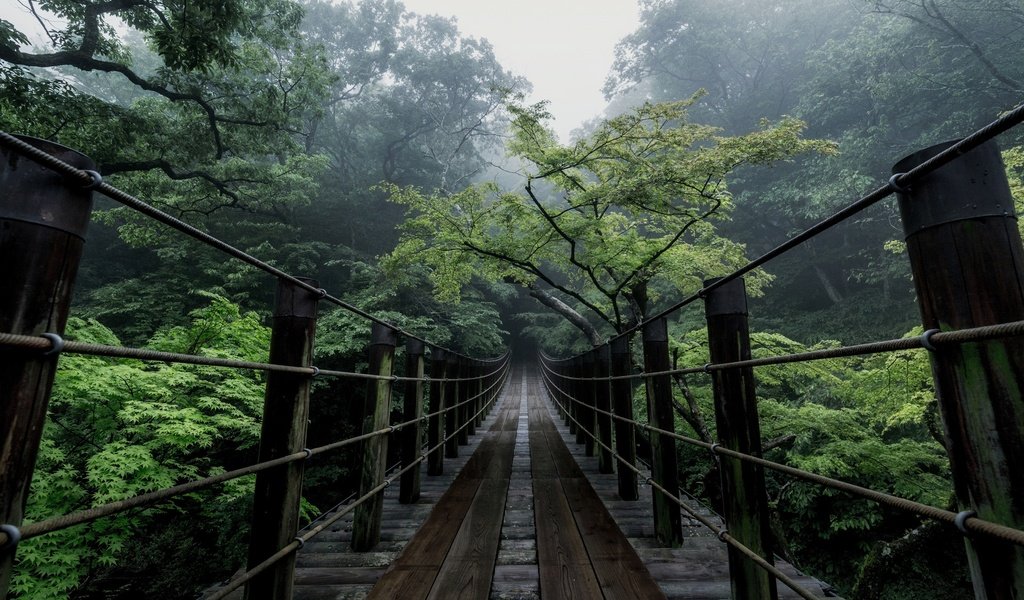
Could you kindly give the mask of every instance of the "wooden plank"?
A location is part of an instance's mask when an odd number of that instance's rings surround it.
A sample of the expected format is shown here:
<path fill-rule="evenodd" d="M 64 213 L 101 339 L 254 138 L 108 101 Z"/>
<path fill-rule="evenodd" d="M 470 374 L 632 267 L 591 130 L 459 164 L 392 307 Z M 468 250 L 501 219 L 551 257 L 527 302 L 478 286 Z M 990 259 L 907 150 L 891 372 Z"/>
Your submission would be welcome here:
<path fill-rule="evenodd" d="M 557 479 L 535 479 L 534 484 L 534 503 L 536 516 L 538 560 L 541 595 L 547 598 L 574 598 L 587 599 L 602 598 L 602 593 L 587 553 Z"/>

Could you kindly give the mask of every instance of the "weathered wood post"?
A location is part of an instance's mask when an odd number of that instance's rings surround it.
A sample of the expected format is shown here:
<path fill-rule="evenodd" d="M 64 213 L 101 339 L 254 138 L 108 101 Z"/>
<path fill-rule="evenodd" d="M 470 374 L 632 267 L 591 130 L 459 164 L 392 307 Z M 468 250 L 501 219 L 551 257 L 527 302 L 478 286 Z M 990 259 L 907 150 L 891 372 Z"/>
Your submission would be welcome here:
<path fill-rule="evenodd" d="M 679 482 L 675 439 L 652 431 L 650 439 L 652 450 L 652 480 L 674 495 L 678 494 Z M 670 375 L 665 374 L 646 377 L 646 385 L 649 423 L 655 428 L 674 432 L 674 415 Z M 642 329 L 645 373 L 667 372 L 670 368 L 667 326 L 666 318 L 645 322 Z M 683 544 L 680 507 L 658 490 L 652 490 L 656 538 L 662 543 L 674 548 Z"/>
<path fill-rule="evenodd" d="M 633 423 L 632 382 L 628 379 L 616 379 L 611 382 L 612 403 L 615 415 L 629 421 L 616 419 L 614 423 L 616 451 L 629 465 L 636 466 L 636 448 L 635 429 Z M 629 347 L 630 343 L 628 336 L 620 336 L 611 341 L 611 374 L 615 377 L 623 377 L 631 374 L 632 364 Z M 618 494 L 624 500 L 638 500 L 638 485 L 636 473 L 631 469 L 621 464 L 618 467 Z"/>
<path fill-rule="evenodd" d="M 476 424 L 476 428 L 482 426 L 484 415 L 483 410 L 485 406 L 486 402 L 484 395 L 486 388 L 484 384 L 485 380 L 486 367 L 485 363 L 478 361 L 474 361 L 475 366 L 474 371 L 477 378 L 473 389 L 473 393 L 477 398 L 473 405 Z"/>
<path fill-rule="evenodd" d="M 471 378 L 467 383 L 466 399 L 467 401 L 466 409 L 467 421 L 467 437 L 475 434 L 475 430 L 477 422 L 476 411 L 477 413 L 478 400 L 473 398 L 476 394 L 477 388 L 479 382 L 475 378 L 478 373 L 476 360 L 472 359 L 466 359 L 467 369 L 468 370 L 467 377 Z"/>
<path fill-rule="evenodd" d="M 606 344 L 594 350 L 595 358 L 594 378 L 595 398 L 596 409 L 604 412 L 596 412 L 595 417 L 597 428 L 597 435 L 601 443 L 597 448 L 599 472 L 609 474 L 614 472 L 615 461 L 612 455 L 612 419 L 607 413 L 611 412 L 610 383 L 607 379 L 610 372 L 610 346 Z"/>
<path fill-rule="evenodd" d="M 0 332 L 24 335 L 63 334 L 67 320 L 72 290 L 82 252 L 92 206 L 92 192 L 4 147 L 0 152 L 0 301 Z M 22 523 L 29 488 L 38 452 L 59 352 L 35 352 L 3 349 L 0 353 L 0 524 L 18 527 Z M 96 165 L 88 157 L 62 146 L 41 140 L 22 138 L 27 142 L 81 169 L 94 170 Z M 0 552 L 0 598 L 6 598 L 15 549 L 12 543 L 10 548 Z M 0 548 L 7 545 L 6 535 L 0 532 Z"/>
<path fill-rule="evenodd" d="M 946 331 L 1024 320 L 1024 253 L 1004 168 L 996 143 L 989 142 L 922 178 L 898 195 L 908 252 L 924 328 Z M 961 509 L 976 512 L 979 518 L 1024 530 L 1024 395 L 1024 339 L 1015 337 L 955 346 L 942 345 L 930 354 L 940 409 L 946 433 L 955 490 Z M 980 535 L 966 536 L 967 551 L 976 597 L 990 599 L 1024 598 L 1024 548 Z M 905 172 L 950 146 L 951 142 L 918 151 L 895 164 L 894 172 Z"/>
<path fill-rule="evenodd" d="M 395 330 L 375 322 L 372 327 L 369 355 L 369 373 L 383 377 L 379 379 L 368 380 L 363 410 L 362 433 L 366 434 L 386 428 L 389 424 L 393 366 L 397 335 Z M 353 524 L 352 549 L 359 552 L 371 550 L 380 540 L 383 498 L 383 489 L 368 500 L 356 507 Z M 384 481 L 388 448 L 388 435 L 382 433 L 366 440 L 360 445 L 362 462 L 359 497 L 364 496 Z"/>
<path fill-rule="evenodd" d="M 297 534 L 304 467 L 301 460 L 256 473 L 247 567 L 253 569 L 292 541 Z M 305 448 L 311 381 L 311 375 L 271 371 L 267 376 L 258 461 L 263 462 L 300 452 Z M 270 363 L 306 367 L 311 367 L 317 317 L 317 304 L 320 296 L 287 280 L 279 280 L 273 317 L 269 358 Z M 291 553 L 246 583 L 244 594 L 246 600 L 291 598 L 293 588 L 295 553 Z M 302 278 L 305 283 L 317 288 L 318 281 Z"/>
<path fill-rule="evenodd" d="M 773 563 L 772 544 L 769 525 L 769 511 L 763 468 L 751 463 L 717 455 L 722 483 L 723 510 L 727 528 L 731 536 L 769 562 Z M 726 449 L 761 457 L 761 439 L 753 369 L 746 367 L 739 369 L 716 370 L 712 373 L 718 442 Z M 747 312 L 747 301 L 744 279 L 738 278 L 708 292 L 704 299 L 708 330 L 710 362 L 722 363 L 746 360 L 751 357 Z M 735 549 L 728 546 L 732 595 L 733 600 L 760 600 L 777 598 L 776 582 L 773 576 Z M 706 288 L 719 279 L 711 279 L 703 283 Z"/>
<path fill-rule="evenodd" d="M 431 352 L 431 379 L 429 396 L 430 404 L 429 413 L 437 413 L 444 410 L 445 404 L 445 391 L 446 385 L 444 381 L 447 362 L 446 350 L 434 347 Z M 428 439 L 428 446 L 432 449 L 428 456 L 428 475 L 441 475 L 444 471 L 443 463 L 444 459 L 443 448 L 438 447 L 444 438 L 444 414 L 434 414 L 429 418 Z"/>
<path fill-rule="evenodd" d="M 584 383 L 578 379 L 583 375 L 583 357 L 580 355 L 572 359 L 569 374 L 575 379 L 567 380 L 569 384 L 571 397 L 570 403 L 573 413 L 575 430 L 571 425 L 570 432 L 575 434 L 575 440 L 576 444 L 585 444 L 586 438 L 584 409 L 582 404 L 585 392 Z"/>
<path fill-rule="evenodd" d="M 592 380 L 596 369 L 595 360 L 595 351 L 591 350 L 585 353 L 582 358 L 581 371 L 578 376 L 587 378 L 580 382 L 582 391 L 580 399 L 583 403 L 581 407 L 585 432 L 584 439 L 586 456 L 591 457 L 595 456 L 597 446 L 595 441 L 596 431 L 596 412 L 594 411 L 596 390 L 596 382 Z"/>
<path fill-rule="evenodd" d="M 458 428 L 457 439 L 460 446 L 468 445 L 469 441 L 469 428 L 470 418 L 469 406 L 467 401 L 470 396 L 470 386 L 471 382 L 466 380 L 471 374 L 468 358 L 463 357 L 459 357 L 459 381 L 457 387 L 458 419 Z"/>
<path fill-rule="evenodd" d="M 448 380 L 444 387 L 445 398 L 444 402 L 446 410 L 445 417 L 445 458 L 457 458 L 459 454 L 457 437 L 455 433 L 458 427 L 458 408 L 454 407 L 458 403 L 460 382 L 456 381 L 460 375 L 459 362 L 457 355 L 448 352 L 447 359 L 446 377 Z"/>
<path fill-rule="evenodd" d="M 401 458 L 403 467 L 414 463 L 420 457 L 423 438 L 423 426 L 421 421 L 423 416 L 424 387 L 422 379 L 425 373 L 424 346 L 422 341 L 410 338 L 406 343 L 406 377 L 416 377 L 418 381 L 406 381 L 404 396 L 404 421 L 416 420 L 415 425 L 407 425 L 402 429 Z M 401 475 L 399 499 L 400 503 L 413 503 L 420 498 L 420 468 L 416 467 L 406 471 Z"/>

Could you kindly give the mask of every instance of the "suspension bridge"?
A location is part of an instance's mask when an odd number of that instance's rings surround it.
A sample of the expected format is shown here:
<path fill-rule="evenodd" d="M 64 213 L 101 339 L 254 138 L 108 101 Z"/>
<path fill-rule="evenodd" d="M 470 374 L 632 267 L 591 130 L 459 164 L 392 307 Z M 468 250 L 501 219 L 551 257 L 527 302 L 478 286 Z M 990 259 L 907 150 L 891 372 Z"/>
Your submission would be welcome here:
<path fill-rule="evenodd" d="M 886 184 L 725 277 L 718 278 L 600 347 L 575 357 L 538 357 L 535 363 L 513 362 L 511 356 L 470 357 L 422 338 L 332 295 L 314 280 L 290 274 L 106 183 L 86 156 L 53 143 L 0 133 L 0 282 L 0 436 L 0 593 L 6 595 L 20 542 L 256 474 L 248 559 L 232 577 L 204 591 L 205 598 L 755 598 L 834 597 L 829 585 L 800 573 L 777 557 L 768 525 L 766 469 L 941 522 L 963 534 L 976 598 L 1024 598 L 1024 395 L 1024 252 L 995 137 L 1024 121 L 1024 105 L 961 140 L 922 150 L 899 162 Z M 263 371 L 267 376 L 259 455 L 255 464 L 53 518 L 25 523 L 24 511 L 57 362 L 68 353 Z M 93 194 L 97 192 L 275 278 L 278 284 L 267 363 L 76 342 L 63 337 Z M 959 506 L 950 511 L 767 460 L 762 455 L 754 373 L 757 367 L 910 349 L 927 351 L 931 359 Z M 743 276 L 895 193 L 900 207 L 925 333 L 921 336 L 779 356 L 751 357 Z M 359 435 L 315 447 L 306 446 L 310 393 L 313 378 L 364 380 L 367 391 L 358 409 Z M 312 363 L 319 305 L 326 302 L 366 319 L 373 325 L 365 373 L 322 369 Z M 300 530 L 299 513 L 305 460 L 347 447 L 358 447 L 359 490 Z M 713 381 L 718 442 L 711 443 L 677 433 L 672 403 L 672 377 L 704 375 Z M 707 363 L 676 368 L 669 362 L 667 317 L 698 301 L 704 304 L 710 352 Z M 680 489 L 677 445 L 699 446 L 717 460 L 724 493 L 720 516 Z M 644 387 L 646 415 L 634 415 L 634 386 Z M 392 423 L 392 392 L 402 390 L 403 417 Z M 387 467 L 388 445 L 400 447 L 400 464 Z M 650 449 L 648 463 L 636 455 L 641 438 Z M 395 369 L 400 351 L 405 369 Z"/>

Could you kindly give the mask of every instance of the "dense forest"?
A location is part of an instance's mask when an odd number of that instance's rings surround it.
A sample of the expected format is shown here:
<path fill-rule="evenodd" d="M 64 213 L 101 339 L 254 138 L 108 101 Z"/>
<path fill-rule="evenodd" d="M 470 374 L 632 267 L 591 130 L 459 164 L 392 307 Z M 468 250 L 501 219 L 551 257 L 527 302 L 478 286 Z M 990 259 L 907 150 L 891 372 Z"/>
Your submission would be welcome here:
<path fill-rule="evenodd" d="M 536 346 L 559 357 L 585 350 L 662 309 L 884 183 L 893 164 L 908 153 L 973 131 L 1024 100 L 1024 5 L 1018 0 L 640 0 L 640 26 L 618 44 L 605 87 L 607 109 L 563 143 L 552 131 L 547 106 L 525 101 L 530 82 L 500 65 L 490 44 L 448 18 L 411 13 L 397 0 L 224 0 L 220 2 L 51 0 L 4 9 L 32 15 L 41 37 L 0 18 L 0 130 L 54 140 L 91 156 L 107 181 L 293 274 L 314 277 L 336 296 L 432 340 L 474 355 L 497 355 L 510 343 L 524 356 Z M 62 356 L 26 514 L 33 521 L 248 464 L 256 457 L 265 375 L 246 371 L 68 355 Z M 946 509 L 954 505 L 949 469 L 926 353 L 906 352 L 758 369 L 756 382 L 767 458 Z M 106 199 L 99 199 L 76 288 L 69 339 L 265 361 L 274 282 Z M 244 564 L 252 478 L 244 478 L 201 493 L 27 541 L 19 547 L 11 595 L 20 598 L 189 598 Z M 920 334 L 897 210 L 883 202 L 748 277 L 755 356 Z M 850 598 L 972 598 L 962 541 L 945 528 L 840 493 L 769 475 L 774 535 L 785 558 Z M 324 309 L 317 329 L 317 365 L 348 370 L 364 368 L 369 324 L 347 312 Z M 354 487 L 351 452 L 313 458 L 306 472 L 304 511 L 307 519 L 341 501 Z M 336 399 L 362 394 L 361 383 L 316 380 L 309 444 L 350 436 L 354 430 Z M 711 384 L 699 375 L 676 378 L 678 430 L 714 442 Z M 707 363 L 707 336 L 699 310 L 686 310 L 671 317 L 672 358 L 682 367 Z M 714 506 L 721 491 L 707 452 L 678 448 L 686 490 Z M 1024 139 L 1013 132 L 999 139 L 1015 196 L 1024 200 Z"/>

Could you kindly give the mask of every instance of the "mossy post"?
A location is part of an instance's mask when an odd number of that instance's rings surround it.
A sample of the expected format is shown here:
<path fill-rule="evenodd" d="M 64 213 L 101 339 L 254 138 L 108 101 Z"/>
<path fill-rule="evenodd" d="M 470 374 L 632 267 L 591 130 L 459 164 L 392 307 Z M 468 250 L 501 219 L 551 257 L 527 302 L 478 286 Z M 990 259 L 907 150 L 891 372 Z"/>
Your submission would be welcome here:
<path fill-rule="evenodd" d="M 406 343 L 406 376 L 417 380 L 406 380 L 403 403 L 403 420 L 407 422 L 416 420 L 414 424 L 406 425 L 401 432 L 401 457 L 402 465 L 410 465 L 420 457 L 423 438 L 423 414 L 424 391 L 423 378 L 425 373 L 424 346 L 422 341 L 410 338 Z M 421 468 L 417 466 L 401 474 L 399 499 L 400 503 L 413 503 L 420 498 L 420 476 Z"/>
<path fill-rule="evenodd" d="M 769 509 L 763 467 L 728 457 L 718 457 L 723 496 L 723 512 L 729 534 L 771 564 L 773 560 L 769 522 Z M 738 369 L 716 370 L 712 373 L 718 442 L 726 449 L 761 457 L 761 439 L 753 369 L 747 367 Z M 710 359 L 711 363 L 723 363 L 751 359 L 747 309 L 747 298 L 743 278 L 736 278 L 708 292 L 704 298 L 708 332 Z M 734 600 L 773 600 L 778 597 L 774 577 L 730 545 L 728 549 L 732 596 Z M 705 288 L 719 280 L 704 281 Z"/>
<path fill-rule="evenodd" d="M 634 425 L 630 422 L 633 420 L 632 381 L 628 379 L 615 379 L 611 383 L 612 404 L 614 409 L 614 414 L 624 420 L 614 419 L 616 453 L 630 465 L 636 466 L 636 442 Z M 616 377 L 623 377 L 631 374 L 632 366 L 629 347 L 629 339 L 626 335 L 614 339 L 611 343 L 611 376 Z M 618 467 L 618 494 L 624 500 L 638 500 L 638 485 L 636 472 L 620 463 Z"/>
<path fill-rule="evenodd" d="M 447 384 L 443 381 L 446 376 L 447 357 L 445 349 L 435 348 L 431 352 L 431 363 L 430 370 L 431 378 L 429 394 L 430 412 L 428 431 L 428 446 L 431 450 L 428 456 L 428 475 L 434 476 L 443 474 L 444 449 L 439 447 L 445 435 L 443 410 L 445 406 L 445 389 Z"/>
<path fill-rule="evenodd" d="M 467 417 L 467 436 L 475 435 L 475 431 L 477 423 L 477 415 L 479 399 L 475 397 L 477 393 L 479 381 L 477 378 L 478 372 L 478 367 L 477 362 L 473 359 L 466 359 L 468 372 L 467 377 L 471 378 L 467 383 L 467 388 L 466 397 L 467 403 L 466 407 Z"/>
<path fill-rule="evenodd" d="M 994 142 L 988 142 L 915 182 L 898 194 L 908 253 L 925 330 L 947 331 L 1024 320 L 1024 255 L 1013 202 L 999 151 Z M 941 345 L 929 353 L 960 510 L 976 512 L 978 518 L 1024 530 L 1024 400 L 1024 338 L 1012 337 L 959 345 Z M 1024 598 L 1024 547 L 969 533 L 965 539 L 975 596 L 989 600 Z M 895 164 L 894 173 L 906 172 L 950 146 L 951 141 L 916 152 Z"/>
<path fill-rule="evenodd" d="M 584 359 L 583 355 L 579 355 L 571 360 L 571 365 L 569 373 L 573 379 L 568 380 L 571 398 L 570 403 L 574 420 L 570 428 L 570 433 L 575 433 L 575 440 L 576 444 L 585 444 L 586 440 L 585 417 L 585 412 L 583 406 L 585 399 L 585 389 L 584 382 L 579 379 L 583 374 L 583 363 Z"/>
<path fill-rule="evenodd" d="M 292 541 L 297 533 L 304 467 L 301 460 L 256 473 L 247 567 L 253 569 Z M 300 452 L 305 448 L 311 381 L 311 375 L 270 371 L 267 377 L 262 420 L 258 463 Z M 269 362 L 291 366 L 310 367 L 312 360 L 319 295 L 286 280 L 279 280 L 272 323 Z M 294 577 L 295 553 L 291 553 L 246 583 L 244 594 L 245 600 L 266 600 L 291 597 Z M 305 283 L 317 288 L 318 281 L 303 278 Z"/>
<path fill-rule="evenodd" d="M 610 347 L 606 344 L 594 350 L 595 362 L 593 374 L 595 378 L 594 387 L 595 391 L 594 395 L 596 408 L 601 412 L 595 412 L 598 439 L 602 442 L 597 446 L 599 472 L 606 474 L 614 473 L 615 463 L 612 453 L 612 419 L 607 413 L 611 412 L 610 383 L 607 379 L 610 372 Z"/>
<path fill-rule="evenodd" d="M 397 335 L 394 330 L 384 325 L 373 323 L 369 353 L 369 373 L 382 378 L 368 380 L 363 408 L 362 434 L 367 434 L 387 428 L 389 424 L 393 368 Z M 370 551 L 380 540 L 382 510 L 384 491 L 380 490 L 356 508 L 353 524 L 352 549 L 358 552 Z M 388 449 L 388 434 L 380 434 L 365 440 L 361 445 L 361 458 L 362 462 L 359 492 L 360 498 L 384 482 Z"/>
<path fill-rule="evenodd" d="M 73 287 L 83 249 L 92 206 L 92 193 L 77 182 L 66 180 L 54 172 L 4 147 L 0 152 L 0 266 L 0 331 L 23 335 L 64 334 Z M 22 524 L 30 484 L 40 444 L 59 351 L 0 350 L 0 524 L 16 528 Z M 91 159 L 71 149 L 41 140 L 22 138 L 27 142 L 81 169 L 94 170 L 95 166 Z M 6 598 L 16 545 L 0 532 L 0 598 Z"/>
<path fill-rule="evenodd" d="M 459 454 L 457 437 L 455 433 L 458 427 L 458 408 L 454 405 L 458 404 L 460 382 L 456 381 L 460 376 L 459 360 L 458 356 L 452 353 L 448 353 L 447 358 L 446 378 L 448 379 L 444 387 L 445 419 L 445 458 L 457 458 Z"/>
<path fill-rule="evenodd" d="M 674 413 L 670 375 L 665 374 L 645 377 L 649 425 L 662 430 L 674 432 Z M 652 450 L 652 479 L 674 496 L 678 497 L 679 481 L 675 439 L 652 431 L 650 439 Z M 667 372 L 670 368 L 667 323 L 665 317 L 644 323 L 642 330 L 644 359 L 644 369 L 646 373 Z M 667 546 L 677 547 L 683 543 L 680 506 L 656 488 L 652 493 L 653 498 L 655 534 L 659 542 Z"/>

